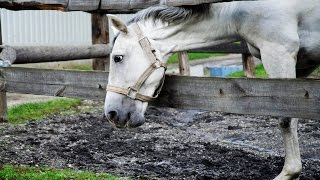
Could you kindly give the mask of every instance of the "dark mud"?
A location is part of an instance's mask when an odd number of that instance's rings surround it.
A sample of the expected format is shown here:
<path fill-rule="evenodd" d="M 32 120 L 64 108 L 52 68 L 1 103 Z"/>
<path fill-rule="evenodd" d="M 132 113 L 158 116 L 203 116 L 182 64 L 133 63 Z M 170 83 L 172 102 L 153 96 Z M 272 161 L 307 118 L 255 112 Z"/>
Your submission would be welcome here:
<path fill-rule="evenodd" d="M 41 165 L 58 168 L 67 168 L 83 170 L 92 170 L 98 172 L 109 172 L 117 175 L 155 179 L 272 179 L 280 172 L 283 164 L 283 151 L 281 137 L 276 118 L 260 116 L 246 116 L 209 112 L 190 111 L 167 108 L 150 107 L 146 113 L 147 123 L 140 128 L 127 130 L 114 129 L 103 117 L 102 111 L 98 111 L 65 117 L 61 116 L 52 117 L 40 122 L 32 122 L 24 126 L 0 125 L 0 164 Z M 303 161 L 303 172 L 299 179 L 320 179 L 320 123 L 314 120 L 301 120 L 299 126 L 299 137 Z"/>

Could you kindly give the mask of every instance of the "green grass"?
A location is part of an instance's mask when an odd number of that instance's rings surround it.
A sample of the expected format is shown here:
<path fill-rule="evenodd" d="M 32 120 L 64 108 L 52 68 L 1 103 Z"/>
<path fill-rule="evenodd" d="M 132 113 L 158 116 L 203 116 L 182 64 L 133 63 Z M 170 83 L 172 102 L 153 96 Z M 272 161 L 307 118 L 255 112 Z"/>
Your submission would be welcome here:
<path fill-rule="evenodd" d="M 195 60 L 207 58 L 212 57 L 220 56 L 224 56 L 226 54 L 222 53 L 188 53 L 188 56 L 190 61 Z M 178 63 L 178 54 L 176 53 L 172 55 L 169 59 L 167 63 L 169 64 L 173 64 Z"/>
<path fill-rule="evenodd" d="M 316 77 L 320 77 L 320 67 L 316 69 L 312 74 L 312 75 Z"/>
<path fill-rule="evenodd" d="M 84 65 L 74 65 L 63 68 L 64 69 L 79 70 L 87 70 L 85 71 L 93 70 L 92 65 L 88 65 L 82 64 Z"/>
<path fill-rule="evenodd" d="M 28 103 L 15 106 L 12 107 L 8 109 L 8 121 L 11 123 L 16 124 L 20 124 L 25 123 L 30 120 L 38 120 L 50 115 L 63 111 L 69 110 L 76 107 L 81 104 L 81 100 L 77 99 L 62 98 L 62 99 L 51 100 L 49 101 L 44 102 Z"/>
<path fill-rule="evenodd" d="M 256 65 L 255 72 L 255 76 L 258 78 L 267 78 L 268 76 L 262 64 L 257 66 Z M 244 77 L 244 72 L 242 71 L 238 71 L 233 73 L 232 73 L 227 76 L 229 77 Z"/>
<path fill-rule="evenodd" d="M 3 180 L 70 180 L 117 180 L 121 178 L 109 174 L 103 173 L 97 173 L 86 171 L 61 170 L 54 169 L 43 167 L 35 167 L 21 166 L 3 165 L 5 166 L 0 166 L 0 179 Z"/>

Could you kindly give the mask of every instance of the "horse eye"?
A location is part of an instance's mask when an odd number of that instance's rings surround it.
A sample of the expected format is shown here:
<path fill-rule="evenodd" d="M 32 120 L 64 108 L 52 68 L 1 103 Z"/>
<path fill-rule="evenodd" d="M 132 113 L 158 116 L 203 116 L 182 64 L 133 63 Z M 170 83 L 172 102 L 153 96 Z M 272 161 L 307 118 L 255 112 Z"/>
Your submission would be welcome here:
<path fill-rule="evenodd" d="M 122 61 L 123 60 L 123 56 L 121 55 L 118 55 L 114 56 L 113 60 L 114 58 L 114 62 L 116 62 L 117 63 Z"/>

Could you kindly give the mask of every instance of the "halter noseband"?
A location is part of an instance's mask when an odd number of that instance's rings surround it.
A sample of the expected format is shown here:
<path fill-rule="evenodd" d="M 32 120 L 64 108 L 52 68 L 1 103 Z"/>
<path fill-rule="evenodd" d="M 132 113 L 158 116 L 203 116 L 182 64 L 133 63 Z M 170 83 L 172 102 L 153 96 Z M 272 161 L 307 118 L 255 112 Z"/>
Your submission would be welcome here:
<path fill-rule="evenodd" d="M 157 59 L 154 53 L 155 50 L 152 48 L 150 42 L 147 37 L 144 36 L 138 24 L 134 23 L 132 27 L 138 36 L 139 40 L 139 43 L 141 47 L 151 62 L 151 64 L 144 72 L 133 86 L 129 86 L 128 88 L 124 88 L 111 85 L 108 84 L 106 90 L 112 92 L 124 95 L 130 98 L 135 100 L 139 100 L 144 102 L 148 102 L 153 100 L 157 98 L 161 90 L 164 83 L 165 73 L 164 74 L 160 85 L 156 91 L 155 95 L 154 96 L 150 96 L 144 95 L 139 92 L 141 88 L 144 83 L 154 71 L 161 67 L 165 69 L 166 71 L 166 64 L 161 62 L 159 59 Z"/>

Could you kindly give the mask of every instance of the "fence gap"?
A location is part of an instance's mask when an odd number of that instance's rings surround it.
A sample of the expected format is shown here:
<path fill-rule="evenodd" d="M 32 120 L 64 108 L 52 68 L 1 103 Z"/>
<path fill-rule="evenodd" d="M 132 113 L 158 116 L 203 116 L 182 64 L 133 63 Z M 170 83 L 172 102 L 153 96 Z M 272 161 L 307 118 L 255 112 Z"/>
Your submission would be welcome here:
<path fill-rule="evenodd" d="M 108 44 L 109 42 L 109 37 L 108 20 L 106 14 L 94 13 L 91 14 L 92 32 L 92 43 L 95 44 Z M 108 71 L 109 71 L 110 57 L 110 56 L 105 57 L 107 58 L 97 58 L 93 59 L 93 64 L 92 62 L 93 70 Z"/>

